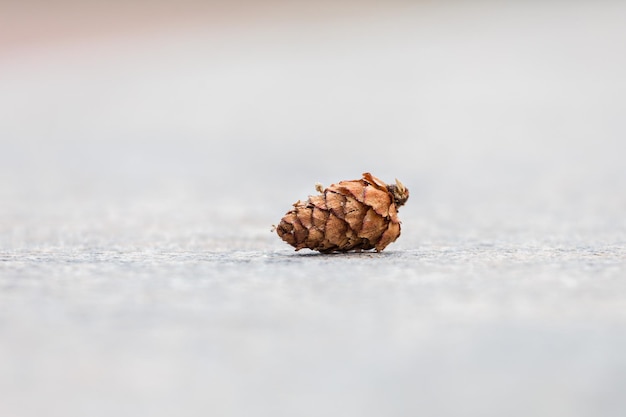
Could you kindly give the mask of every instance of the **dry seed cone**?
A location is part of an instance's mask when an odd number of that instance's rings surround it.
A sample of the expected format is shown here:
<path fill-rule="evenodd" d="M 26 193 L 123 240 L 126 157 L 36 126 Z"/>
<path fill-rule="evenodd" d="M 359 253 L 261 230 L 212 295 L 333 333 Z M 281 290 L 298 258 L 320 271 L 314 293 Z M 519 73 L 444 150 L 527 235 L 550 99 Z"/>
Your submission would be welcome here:
<path fill-rule="evenodd" d="M 396 210 L 408 200 L 409 192 L 397 179 L 395 184 L 388 185 L 369 173 L 364 173 L 361 180 L 342 181 L 325 189 L 320 184 L 316 185 L 319 195 L 309 197 L 306 202 L 297 201 L 293 208 L 283 217 L 276 230 L 280 237 L 298 250 L 306 248 L 322 252 L 342 252 L 375 249 L 378 253 L 400 236 L 400 223 Z"/>

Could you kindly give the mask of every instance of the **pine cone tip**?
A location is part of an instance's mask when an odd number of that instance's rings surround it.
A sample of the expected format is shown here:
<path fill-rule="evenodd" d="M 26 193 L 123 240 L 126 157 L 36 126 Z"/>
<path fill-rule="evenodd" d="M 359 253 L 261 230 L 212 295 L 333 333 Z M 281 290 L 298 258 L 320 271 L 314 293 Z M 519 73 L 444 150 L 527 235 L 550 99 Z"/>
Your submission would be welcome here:
<path fill-rule="evenodd" d="M 407 188 L 396 178 L 395 180 L 395 184 L 387 185 L 388 190 L 393 196 L 396 207 L 399 207 L 405 204 L 409 196 L 409 192 Z"/>

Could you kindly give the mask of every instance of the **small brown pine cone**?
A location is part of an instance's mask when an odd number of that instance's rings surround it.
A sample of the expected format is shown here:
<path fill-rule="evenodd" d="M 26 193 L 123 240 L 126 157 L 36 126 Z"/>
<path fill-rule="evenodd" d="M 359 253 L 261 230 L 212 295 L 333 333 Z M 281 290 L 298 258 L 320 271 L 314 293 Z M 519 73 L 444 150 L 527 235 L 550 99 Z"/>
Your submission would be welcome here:
<path fill-rule="evenodd" d="M 306 248 L 326 253 L 335 251 L 342 252 L 375 249 L 378 253 L 400 236 L 400 222 L 397 215 L 398 208 L 406 202 L 409 196 L 409 190 L 396 179 L 396 183 L 388 185 L 369 173 L 364 173 L 361 180 L 342 181 L 325 189 L 319 184 L 315 186 L 320 195 L 310 196 L 306 202 L 297 201 L 293 208 L 283 217 L 276 230 L 280 237 L 298 250 Z"/>

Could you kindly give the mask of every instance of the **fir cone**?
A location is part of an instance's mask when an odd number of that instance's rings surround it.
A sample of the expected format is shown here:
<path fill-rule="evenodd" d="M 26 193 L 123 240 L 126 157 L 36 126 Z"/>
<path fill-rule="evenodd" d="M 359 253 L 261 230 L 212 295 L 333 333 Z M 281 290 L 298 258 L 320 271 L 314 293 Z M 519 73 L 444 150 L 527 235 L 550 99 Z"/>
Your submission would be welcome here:
<path fill-rule="evenodd" d="M 297 201 L 293 208 L 283 217 L 276 230 L 280 237 L 298 250 L 306 248 L 326 253 L 335 251 L 342 252 L 375 249 L 378 253 L 400 236 L 400 222 L 397 215 L 398 208 L 406 202 L 410 192 L 396 179 L 396 184 L 388 185 L 369 173 L 364 173 L 361 180 L 342 181 L 325 189 L 320 184 L 316 184 L 316 190 L 321 194 L 314 196 L 310 196 L 306 202 Z"/>

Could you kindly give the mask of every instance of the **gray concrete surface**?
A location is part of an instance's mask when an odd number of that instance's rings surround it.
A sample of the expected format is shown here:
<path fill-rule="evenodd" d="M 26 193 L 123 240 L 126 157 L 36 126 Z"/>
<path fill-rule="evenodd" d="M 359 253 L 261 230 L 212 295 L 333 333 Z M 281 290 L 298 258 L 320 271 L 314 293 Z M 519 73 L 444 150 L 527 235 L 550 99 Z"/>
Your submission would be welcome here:
<path fill-rule="evenodd" d="M 626 406 L 626 165 L 626 93 L 626 7 L 615 1 L 541 4 L 408 6 L 371 15 L 215 31 L 192 30 L 4 52 L 0 77 L 0 416 L 419 416 L 622 416 Z M 356 178 L 366 170 L 388 181 L 398 176 L 411 190 L 411 198 L 400 212 L 404 235 L 384 252 L 327 256 L 293 251 L 269 231 L 294 201 L 314 192 L 313 184 Z"/>

